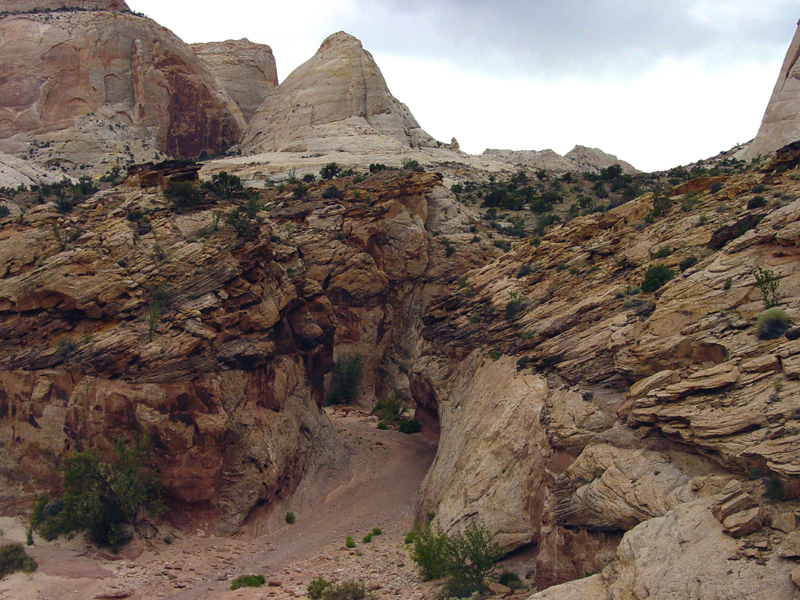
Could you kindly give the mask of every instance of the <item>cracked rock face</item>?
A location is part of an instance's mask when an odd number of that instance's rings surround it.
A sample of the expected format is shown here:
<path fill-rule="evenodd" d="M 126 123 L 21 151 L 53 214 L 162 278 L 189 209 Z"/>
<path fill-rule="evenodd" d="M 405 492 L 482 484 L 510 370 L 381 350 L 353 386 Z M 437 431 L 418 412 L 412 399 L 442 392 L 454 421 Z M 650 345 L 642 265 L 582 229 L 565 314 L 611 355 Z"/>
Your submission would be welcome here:
<path fill-rule="evenodd" d="M 362 154 L 377 146 L 393 148 L 398 151 L 411 145 L 436 146 L 435 141 L 423 131 L 406 106 L 392 96 L 380 71 L 371 54 L 364 50 L 359 40 L 343 32 L 338 32 L 325 40 L 314 57 L 299 67 L 269 96 L 253 117 L 242 142 L 243 149 L 251 151 L 322 151 L 329 149 L 359 150 Z"/>
<path fill-rule="evenodd" d="M 0 72 L 0 151 L 42 164 L 78 167 L 86 164 L 91 172 L 105 173 L 113 164 L 153 160 L 158 154 L 193 158 L 204 152 L 217 153 L 236 142 L 245 125 L 239 109 L 218 84 L 206 65 L 177 36 L 150 20 L 127 12 L 89 11 L 60 11 L 56 12 L 10 15 L 0 20 Z"/>

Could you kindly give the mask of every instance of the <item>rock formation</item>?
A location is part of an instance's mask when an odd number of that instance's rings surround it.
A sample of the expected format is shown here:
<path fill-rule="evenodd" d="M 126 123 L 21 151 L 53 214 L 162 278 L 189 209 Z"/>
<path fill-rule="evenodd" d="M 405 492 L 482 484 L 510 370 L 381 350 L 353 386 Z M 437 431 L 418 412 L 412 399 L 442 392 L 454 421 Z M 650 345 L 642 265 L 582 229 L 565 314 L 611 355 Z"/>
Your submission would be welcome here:
<path fill-rule="evenodd" d="M 219 42 L 192 44 L 191 48 L 195 53 L 210 69 L 227 93 L 238 105 L 245 119 L 249 121 L 267 96 L 278 84 L 278 79 L 275 61 L 271 48 L 266 45 L 253 43 L 246 39 Z"/>
<path fill-rule="evenodd" d="M 103 172 L 113 165 L 151 160 L 160 154 L 189 157 L 218 152 L 233 144 L 245 125 L 240 111 L 216 82 L 212 73 L 179 38 L 150 20 L 127 12 L 59 11 L 6 16 L 0 22 L 0 72 L 0 151 L 46 165 Z"/>
<path fill-rule="evenodd" d="M 505 162 L 510 164 L 529 168 L 571 172 L 597 172 L 613 165 L 620 165 L 625 173 L 632 174 L 638 172 L 632 165 L 598 149 L 581 146 L 576 146 L 563 157 L 552 150 L 534 151 L 523 151 L 488 149 L 484 151 L 482 157 Z"/>
<path fill-rule="evenodd" d="M 800 65 L 797 60 L 800 56 L 800 26 L 798 28 L 788 50 L 757 136 L 749 146 L 739 157 L 748 160 L 761 156 L 766 156 L 791 143 L 800 140 Z"/>
<path fill-rule="evenodd" d="M 397 152 L 410 146 L 435 146 L 436 142 L 422 130 L 406 106 L 392 96 L 378 67 L 370 53 L 364 50 L 360 41 L 344 32 L 337 32 L 325 40 L 314 57 L 299 67 L 269 96 L 250 122 L 242 143 L 243 150 L 254 152 L 265 151 L 315 151 L 360 149 L 361 154 L 387 147 Z"/>
<path fill-rule="evenodd" d="M 125 0 L 2 0 L 0 3 L 0 13 L 27 13 L 41 11 L 81 10 L 88 11 L 130 11 Z"/>

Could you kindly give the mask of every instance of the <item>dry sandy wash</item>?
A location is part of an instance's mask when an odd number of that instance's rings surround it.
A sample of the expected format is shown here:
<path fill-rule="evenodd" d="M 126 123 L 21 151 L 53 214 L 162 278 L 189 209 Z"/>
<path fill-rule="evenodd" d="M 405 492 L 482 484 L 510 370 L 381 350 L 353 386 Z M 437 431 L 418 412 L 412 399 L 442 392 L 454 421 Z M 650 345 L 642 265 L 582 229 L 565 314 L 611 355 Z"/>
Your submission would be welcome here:
<path fill-rule="evenodd" d="M 348 410 L 330 412 L 333 423 L 345 438 L 353 475 L 342 480 L 312 508 L 295 509 L 297 524 L 278 527 L 271 533 L 240 539 L 216 538 L 202 531 L 203 523 L 193 523 L 193 534 L 174 529 L 172 544 L 162 542 L 170 528 L 163 528 L 134 559 L 131 547 L 115 556 L 87 545 L 81 536 L 47 543 L 36 535 L 35 546 L 27 550 L 39 562 L 39 570 L 31 576 L 16 574 L 0 581 L 0 600 L 74 600 L 124 598 L 135 600 L 166 598 L 173 600 L 291 598 L 304 595 L 307 583 L 320 576 L 332 581 L 362 580 L 378 598 L 424 598 L 430 589 L 421 583 L 404 543 L 405 533 L 412 527 L 417 491 L 433 459 L 436 449 L 419 435 L 412 436 L 376 429 L 376 418 Z M 25 541 L 25 525 L 22 519 L 0 519 L 0 544 Z M 230 581 L 240 575 L 263 573 L 270 585 L 230 591 Z M 362 537 L 377 526 L 384 533 L 363 544 Z M 354 551 L 344 548 L 345 536 L 351 536 L 358 542 Z"/>

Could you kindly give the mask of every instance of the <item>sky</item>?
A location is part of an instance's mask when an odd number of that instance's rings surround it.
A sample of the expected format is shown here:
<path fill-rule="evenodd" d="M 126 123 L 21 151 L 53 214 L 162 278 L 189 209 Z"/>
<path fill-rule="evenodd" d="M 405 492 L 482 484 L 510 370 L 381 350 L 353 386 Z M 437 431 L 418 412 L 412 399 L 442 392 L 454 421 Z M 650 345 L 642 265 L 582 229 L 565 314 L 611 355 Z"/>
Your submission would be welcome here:
<path fill-rule="evenodd" d="M 553 149 L 562 155 L 578 144 L 602 149 L 646 171 L 661 170 L 707 158 L 755 137 L 800 16 L 797 0 L 399 0 L 225 0 L 127 0 L 131 9 L 148 15 L 189 43 L 245 38 L 272 46 L 281 82 L 295 68 L 310 58 L 329 34 L 342 30 L 358 37 L 375 58 L 393 95 L 406 104 L 427 133 L 444 142 L 457 138 L 463 151 L 478 155 L 488 148 L 523 150 Z"/>

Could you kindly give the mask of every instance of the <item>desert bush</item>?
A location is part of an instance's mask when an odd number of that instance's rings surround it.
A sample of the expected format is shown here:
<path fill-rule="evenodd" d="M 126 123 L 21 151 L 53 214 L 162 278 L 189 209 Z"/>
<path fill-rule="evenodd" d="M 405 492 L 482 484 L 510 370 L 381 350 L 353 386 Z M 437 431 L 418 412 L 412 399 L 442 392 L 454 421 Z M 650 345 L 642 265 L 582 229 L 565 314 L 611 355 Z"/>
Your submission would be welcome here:
<path fill-rule="evenodd" d="M 373 536 L 378 536 L 382 535 L 382 531 L 380 528 L 374 527 L 371 532 Z"/>
<path fill-rule="evenodd" d="M 516 278 L 519 279 L 528 275 L 529 275 L 535 271 L 532 265 L 528 264 L 523 264 L 520 268 L 516 274 Z"/>
<path fill-rule="evenodd" d="M 0 579 L 6 576 L 17 572 L 32 573 L 36 570 L 38 566 L 35 560 L 27 555 L 26 551 L 21 544 L 9 544 L 0 547 Z"/>
<path fill-rule="evenodd" d="M 654 257 L 654 258 L 659 259 L 667 258 L 671 254 L 672 250 L 668 247 L 662 247 L 655 252 Z"/>
<path fill-rule="evenodd" d="M 345 542 L 345 547 L 351 549 L 356 547 L 356 543 L 355 542 L 351 536 L 347 536 Z"/>
<path fill-rule="evenodd" d="M 766 198 L 763 196 L 757 195 L 759 196 L 755 196 L 748 201 L 747 208 L 749 210 L 760 208 L 766 206 Z"/>
<path fill-rule="evenodd" d="M 717 182 L 713 184 L 712 184 L 710 188 L 710 192 L 713 194 L 717 193 L 723 189 L 723 185 L 721 182 Z"/>
<path fill-rule="evenodd" d="M 448 537 L 438 524 L 434 525 L 428 523 L 413 532 L 412 547 L 410 553 L 411 558 L 420 570 L 420 575 L 424 582 L 440 578 L 447 574 L 447 553 Z"/>
<path fill-rule="evenodd" d="M 231 582 L 230 589 L 235 590 L 245 587 L 262 587 L 266 581 L 264 575 L 248 575 L 246 576 L 241 576 L 235 579 Z"/>
<path fill-rule="evenodd" d="M 421 424 L 417 421 L 413 419 L 400 419 L 398 423 L 398 431 L 405 434 L 413 434 L 421 432 L 422 428 Z"/>
<path fill-rule="evenodd" d="M 373 534 L 372 533 L 368 533 L 362 538 L 362 542 L 365 543 L 371 543 L 373 536 Z"/>
<path fill-rule="evenodd" d="M 691 254 L 690 256 L 681 261 L 679 265 L 679 270 L 684 271 L 690 268 L 695 265 L 698 261 L 697 257 Z"/>
<path fill-rule="evenodd" d="M 205 202 L 200 190 L 197 186 L 189 182 L 170 182 L 167 186 L 164 192 L 164 196 L 169 200 L 174 209 L 181 210 L 202 206 Z"/>
<path fill-rule="evenodd" d="M 364 584 L 360 582 L 349 580 L 325 589 L 322 593 L 321 600 L 366 600 L 374 597 L 367 594 Z"/>
<path fill-rule="evenodd" d="M 657 290 L 666 283 L 674 278 L 674 272 L 662 264 L 655 265 L 652 265 L 647 269 L 641 288 L 644 293 L 651 293 Z"/>
<path fill-rule="evenodd" d="M 207 190 L 224 199 L 229 199 L 236 198 L 245 200 L 249 198 L 249 194 L 244 188 L 240 177 L 230 174 L 225 171 L 212 175 L 211 179 L 202 185 L 203 189 Z"/>
<path fill-rule="evenodd" d="M 340 199 L 342 196 L 341 192 L 337 186 L 328 186 L 323 190 L 322 194 L 322 198 L 327 199 Z"/>
<path fill-rule="evenodd" d="M 395 424 L 402 415 L 405 409 L 403 405 L 404 401 L 404 397 L 403 392 L 395 388 L 387 397 L 385 400 L 379 400 L 375 405 L 372 412 L 377 416 L 381 422 Z"/>
<path fill-rule="evenodd" d="M 295 199 L 302 199 L 308 197 L 308 186 L 303 183 L 296 183 L 292 189 L 292 197 Z"/>
<path fill-rule="evenodd" d="M 312 600 L 319 600 L 323 597 L 323 593 L 333 585 L 330 582 L 319 576 L 317 579 L 313 580 L 307 585 L 306 590 L 307 596 Z"/>
<path fill-rule="evenodd" d="M 756 331 L 758 338 L 764 340 L 770 340 L 779 338 L 789 329 L 789 319 L 787 314 L 781 309 L 777 307 L 773 307 L 764 311 L 758 315 Z"/>
<path fill-rule="evenodd" d="M 341 171 L 341 167 L 334 162 L 326 164 L 319 172 L 322 179 L 326 180 L 330 180 L 338 176 Z"/>
<path fill-rule="evenodd" d="M 649 216 L 652 218 L 664 217 L 672 206 L 672 200 L 668 197 L 660 193 L 654 194 L 653 208 Z"/>
<path fill-rule="evenodd" d="M 357 391 L 363 372 L 363 362 L 360 354 L 354 354 L 350 355 L 344 355 L 335 361 L 332 373 L 330 388 L 326 397 L 326 401 L 330 404 L 341 404 L 355 399 Z"/>
<path fill-rule="evenodd" d="M 402 169 L 406 170 L 415 171 L 423 171 L 424 169 L 422 168 L 417 160 L 407 158 L 403 158 L 401 162 Z"/>
<path fill-rule="evenodd" d="M 315 182 L 316 178 L 317 177 L 313 174 L 310 173 L 303 176 L 302 181 L 306 183 L 311 183 Z"/>
<path fill-rule="evenodd" d="M 291 525 L 296 523 L 296 515 L 292 512 L 290 511 L 286 513 L 285 517 L 285 521 L 286 523 Z"/>
<path fill-rule="evenodd" d="M 0 206 L 0 219 L 8 217 L 10 214 L 10 210 L 5 206 Z"/>
<path fill-rule="evenodd" d="M 518 589 L 522 587 L 522 582 L 517 574 L 509 571 L 503 571 L 498 578 L 498 583 L 506 586 L 512 589 Z"/>
<path fill-rule="evenodd" d="M 504 554 L 500 546 L 491 541 L 488 531 L 484 525 L 472 522 L 461 532 L 448 537 L 438 524 L 433 528 L 429 523 L 415 531 L 411 553 L 411 558 L 418 566 L 423 580 L 430 580 L 445 576 L 449 579 L 445 586 L 445 597 L 467 598 L 474 593 L 484 593 L 493 573 L 493 566 Z"/>
<path fill-rule="evenodd" d="M 139 510 L 146 507 L 153 515 L 163 511 L 160 480 L 146 467 L 150 448 L 145 440 L 141 439 L 131 445 L 120 439 L 115 443 L 113 451 L 114 459 L 111 463 L 104 462 L 93 449 L 74 453 L 65 458 L 59 469 L 63 475 L 64 496 L 54 503 L 39 501 L 33 519 L 44 539 L 51 540 L 61 534 L 73 531 L 88 530 L 92 541 L 102 546 L 117 545 L 124 542 L 121 526 L 126 523 L 134 524 Z M 44 504 L 39 512 L 40 503 Z"/>
<path fill-rule="evenodd" d="M 771 270 L 765 269 L 758 267 L 754 273 L 756 284 L 761 294 L 765 309 L 769 309 L 778 305 L 780 301 L 780 296 L 777 290 L 779 281 Z"/>
<path fill-rule="evenodd" d="M 507 320 L 512 320 L 520 314 L 527 306 L 526 302 L 516 299 L 511 299 L 506 305 L 504 311 L 504 318 Z"/>

